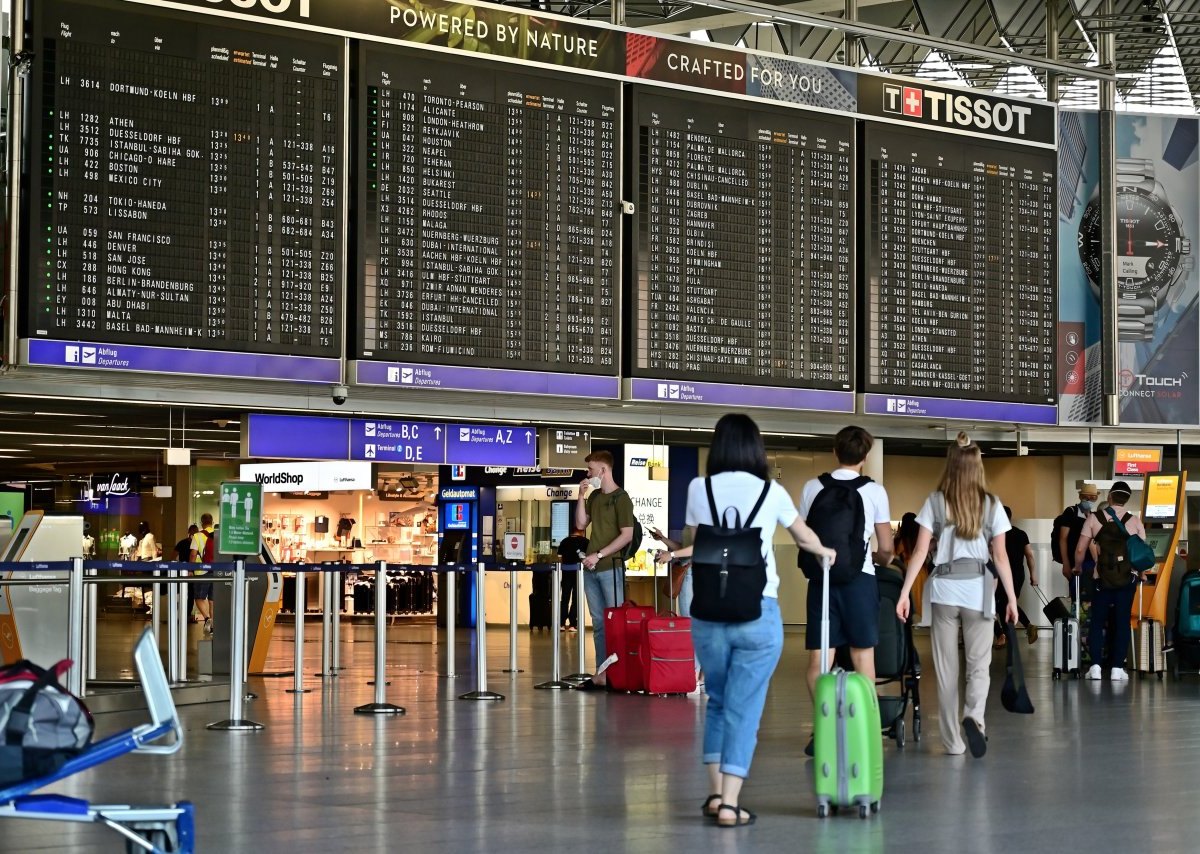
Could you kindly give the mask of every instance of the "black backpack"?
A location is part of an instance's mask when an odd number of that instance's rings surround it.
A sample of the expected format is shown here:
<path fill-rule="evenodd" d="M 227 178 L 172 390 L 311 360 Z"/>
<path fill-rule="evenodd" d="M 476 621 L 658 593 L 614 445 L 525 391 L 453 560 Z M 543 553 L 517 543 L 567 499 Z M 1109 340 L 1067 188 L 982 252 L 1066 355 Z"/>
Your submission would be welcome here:
<path fill-rule="evenodd" d="M 1114 519 L 1115 512 L 1107 511 L 1100 517 L 1102 524 L 1095 540 L 1099 553 L 1096 567 L 1099 585 L 1102 589 L 1121 589 L 1129 586 L 1133 579 L 1133 568 L 1127 553 L 1129 535 L 1124 525 L 1132 515 L 1126 512 L 1119 522 Z"/>
<path fill-rule="evenodd" d="M 761 616 L 761 602 L 767 579 L 761 529 L 751 526 L 770 489 L 771 481 L 766 481 L 755 505 L 743 523 L 737 508 L 727 508 L 724 514 L 718 514 L 710 478 L 705 478 L 706 489 L 713 524 L 700 524 L 696 526 L 692 560 L 693 600 L 691 606 L 691 616 L 708 621 L 733 623 L 753 621 Z M 728 517 L 731 509 L 734 517 L 731 525 Z"/>
<path fill-rule="evenodd" d="M 1060 565 L 1064 563 L 1059 541 L 1059 530 L 1064 527 L 1069 529 L 1067 544 L 1068 550 L 1071 554 L 1072 560 L 1086 517 L 1081 518 L 1077 511 L 1077 506 L 1073 505 L 1066 508 L 1054 521 L 1052 527 L 1051 546 L 1052 560 Z"/>
<path fill-rule="evenodd" d="M 621 555 L 622 561 L 628 561 L 635 557 L 642 544 L 644 537 L 643 526 L 635 515 L 633 522 L 633 533 L 630 541 L 624 548 Z"/>
<path fill-rule="evenodd" d="M 873 479 L 862 476 L 847 480 L 834 479 L 828 472 L 819 476 L 822 489 L 814 498 L 805 523 L 816 533 L 823 546 L 836 550 L 836 558 L 830 569 L 830 582 L 836 584 L 844 584 L 855 580 L 863 570 L 867 552 L 865 508 L 859 489 Z M 810 581 L 818 581 L 822 579 L 823 568 L 819 557 L 803 550 L 799 553 L 798 564 Z"/>

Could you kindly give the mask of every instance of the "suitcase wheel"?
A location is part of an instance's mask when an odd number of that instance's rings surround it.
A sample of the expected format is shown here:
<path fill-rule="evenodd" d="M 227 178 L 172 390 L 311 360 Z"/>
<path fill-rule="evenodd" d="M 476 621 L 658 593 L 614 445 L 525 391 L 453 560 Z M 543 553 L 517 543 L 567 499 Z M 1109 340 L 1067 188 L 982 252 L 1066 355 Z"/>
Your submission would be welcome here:
<path fill-rule="evenodd" d="M 1052 680 L 1059 680 L 1062 675 L 1062 671 L 1056 668 L 1052 672 Z"/>
<path fill-rule="evenodd" d="M 872 809 L 867 805 L 863 804 L 859 806 L 859 819 L 867 819 Z"/>
<path fill-rule="evenodd" d="M 822 819 L 828 817 L 830 814 L 830 809 L 828 804 L 824 803 L 819 803 L 817 806 L 817 817 Z"/>
<path fill-rule="evenodd" d="M 899 719 L 894 726 L 894 737 L 897 744 L 897 748 L 902 750 L 905 745 L 905 724 L 903 719 Z"/>

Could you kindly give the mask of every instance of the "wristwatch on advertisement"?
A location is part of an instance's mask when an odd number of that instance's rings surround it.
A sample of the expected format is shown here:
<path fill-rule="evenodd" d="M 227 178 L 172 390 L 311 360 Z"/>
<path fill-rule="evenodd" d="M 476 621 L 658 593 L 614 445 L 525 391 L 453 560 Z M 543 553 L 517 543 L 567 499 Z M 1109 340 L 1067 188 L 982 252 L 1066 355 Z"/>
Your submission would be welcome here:
<path fill-rule="evenodd" d="M 1118 340 L 1123 341 L 1147 341 L 1153 339 L 1156 316 L 1160 308 L 1181 290 L 1180 284 L 1194 265 L 1190 239 L 1183 236 L 1180 219 L 1168 200 L 1163 184 L 1155 178 L 1153 161 L 1139 158 L 1119 158 L 1116 162 L 1116 229 Z M 1099 300 L 1102 264 L 1099 186 L 1097 186 L 1082 217 L 1078 237 L 1079 252 L 1093 292 Z"/>

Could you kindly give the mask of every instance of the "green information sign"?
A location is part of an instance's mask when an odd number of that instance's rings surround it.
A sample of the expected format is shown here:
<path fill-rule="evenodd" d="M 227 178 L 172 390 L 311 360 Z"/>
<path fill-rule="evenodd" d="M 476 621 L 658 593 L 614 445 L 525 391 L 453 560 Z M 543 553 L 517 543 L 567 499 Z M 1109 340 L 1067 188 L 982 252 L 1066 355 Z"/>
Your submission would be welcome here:
<path fill-rule="evenodd" d="M 246 556 L 258 555 L 261 550 L 261 532 L 263 497 L 261 484 L 254 482 L 222 482 L 220 488 L 220 506 L 217 550 L 218 554 Z"/>

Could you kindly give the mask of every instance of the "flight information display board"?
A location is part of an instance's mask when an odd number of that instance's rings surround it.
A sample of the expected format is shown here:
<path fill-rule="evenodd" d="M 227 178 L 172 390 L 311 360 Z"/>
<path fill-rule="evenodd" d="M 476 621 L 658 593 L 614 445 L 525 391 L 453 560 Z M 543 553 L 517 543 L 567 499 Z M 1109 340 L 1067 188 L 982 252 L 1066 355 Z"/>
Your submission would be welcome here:
<path fill-rule="evenodd" d="M 458 61 L 419 51 L 365 45 L 361 55 L 360 157 L 363 165 L 359 189 L 363 267 L 359 301 L 360 359 L 421 365 L 388 374 L 391 382 L 446 387 L 454 381 L 436 366 L 499 367 L 510 374 L 501 387 L 519 392 L 522 371 L 610 376 L 615 393 L 617 366 L 617 269 L 619 110 L 619 85 L 565 74 L 541 75 L 498 63 Z M 371 379 L 359 363 L 359 382 Z"/>
<path fill-rule="evenodd" d="M 29 296 L 24 330 L 33 363 L 336 381 L 342 338 L 344 63 L 341 40 L 130 4 L 46 0 L 35 4 L 32 136 Z M 177 347 L 216 352 L 204 362 L 172 354 Z"/>
<path fill-rule="evenodd" d="M 819 113 L 754 105 L 740 101 L 635 89 L 632 108 L 637 208 L 634 297 L 632 308 L 632 375 L 654 380 L 633 383 L 634 397 L 728 404 L 775 405 L 844 410 L 851 407 L 854 342 L 853 122 Z M 847 395 L 805 397 L 803 390 L 833 390 Z M 751 387 L 774 387 L 774 391 L 756 391 Z"/>
<path fill-rule="evenodd" d="M 866 260 L 867 290 L 867 356 L 864 391 L 894 396 L 882 411 L 912 414 L 920 404 L 904 397 L 924 395 L 1007 404 L 1055 404 L 1055 358 L 1057 307 L 1056 154 L 1052 149 L 980 141 L 971 137 L 904 130 L 873 122 L 866 127 L 864 156 L 869 210 Z"/>

